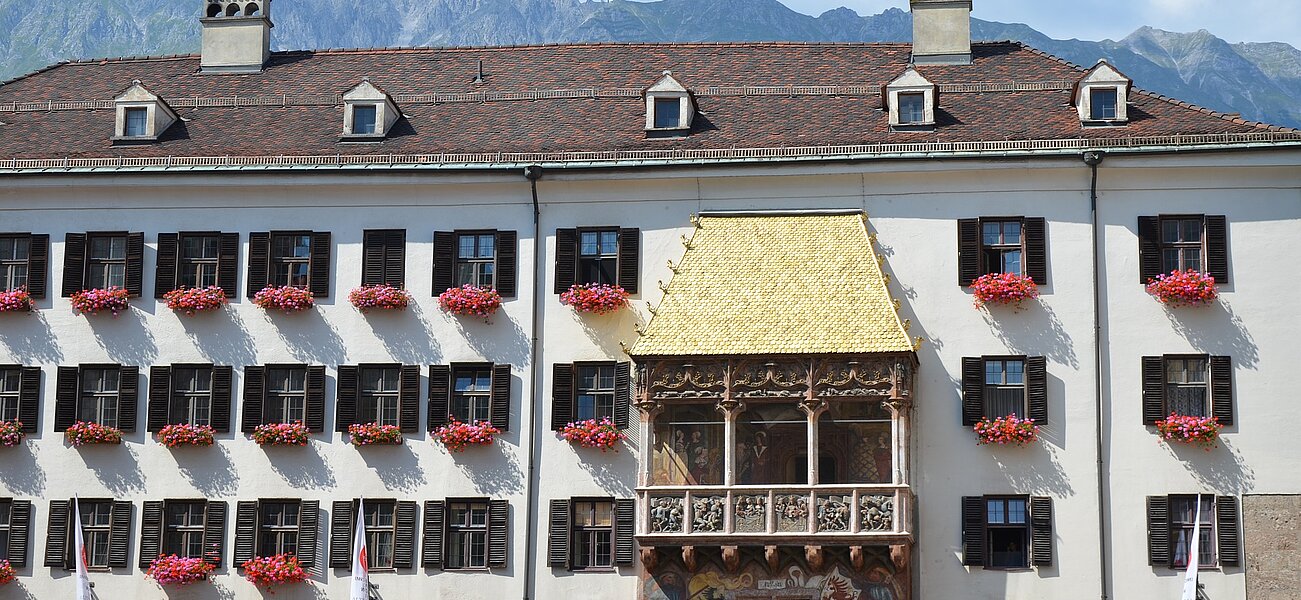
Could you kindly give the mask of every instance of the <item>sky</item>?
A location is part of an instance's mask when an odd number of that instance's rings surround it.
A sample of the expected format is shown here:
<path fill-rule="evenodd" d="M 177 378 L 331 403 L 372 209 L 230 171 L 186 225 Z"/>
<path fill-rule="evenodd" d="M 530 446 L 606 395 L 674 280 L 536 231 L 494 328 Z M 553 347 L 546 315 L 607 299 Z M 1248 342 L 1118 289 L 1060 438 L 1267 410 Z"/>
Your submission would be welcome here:
<path fill-rule="evenodd" d="M 1008 23 L 1024 23 L 1051 37 L 1060 39 L 1119 40 L 1143 25 L 1171 31 L 1187 32 L 1205 29 L 1230 42 L 1255 41 L 1284 41 L 1301 48 L 1301 0 L 1235 0 L 1231 3 L 1220 0 L 974 0 L 973 16 L 984 20 Z M 909 0 L 779 0 L 794 10 L 815 15 L 843 5 L 863 15 L 877 14 L 890 7 L 908 9 Z"/>

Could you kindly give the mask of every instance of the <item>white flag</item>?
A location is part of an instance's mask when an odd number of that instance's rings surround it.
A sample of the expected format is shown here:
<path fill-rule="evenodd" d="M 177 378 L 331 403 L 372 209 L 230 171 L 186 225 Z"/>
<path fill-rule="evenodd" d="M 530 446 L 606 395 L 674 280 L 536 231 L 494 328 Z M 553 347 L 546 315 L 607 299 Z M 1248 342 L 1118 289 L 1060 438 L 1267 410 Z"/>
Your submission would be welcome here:
<path fill-rule="evenodd" d="M 87 552 L 85 545 L 79 507 L 79 499 L 74 497 L 73 509 L 70 517 L 74 524 L 74 535 L 75 581 L 76 587 L 75 600 L 93 600 L 94 597 L 88 575 Z"/>
<path fill-rule="evenodd" d="M 363 504 L 359 501 L 356 518 L 356 525 L 353 546 L 350 600 L 370 600 L 368 574 L 368 564 Z"/>
<path fill-rule="evenodd" d="M 1188 545 L 1188 551 L 1187 566 L 1184 579 L 1184 586 L 1181 600 L 1197 600 L 1197 587 L 1200 550 L 1200 495 L 1198 495 L 1194 504 L 1195 522 L 1191 541 Z"/>

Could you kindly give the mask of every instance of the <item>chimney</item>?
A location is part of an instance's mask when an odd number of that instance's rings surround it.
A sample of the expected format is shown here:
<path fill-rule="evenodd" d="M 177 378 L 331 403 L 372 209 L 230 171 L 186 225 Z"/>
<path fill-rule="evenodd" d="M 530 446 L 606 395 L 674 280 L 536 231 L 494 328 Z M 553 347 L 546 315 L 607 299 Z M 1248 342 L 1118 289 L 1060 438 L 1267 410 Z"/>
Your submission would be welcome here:
<path fill-rule="evenodd" d="M 973 0 L 910 0 L 913 23 L 913 62 L 920 65 L 963 65 L 972 63 L 971 47 L 970 16 Z"/>
<path fill-rule="evenodd" d="M 270 56 L 270 31 L 273 25 L 270 19 L 270 0 L 203 0 L 203 16 L 200 20 L 202 31 L 201 72 L 206 73 L 256 73 L 262 71 Z"/>

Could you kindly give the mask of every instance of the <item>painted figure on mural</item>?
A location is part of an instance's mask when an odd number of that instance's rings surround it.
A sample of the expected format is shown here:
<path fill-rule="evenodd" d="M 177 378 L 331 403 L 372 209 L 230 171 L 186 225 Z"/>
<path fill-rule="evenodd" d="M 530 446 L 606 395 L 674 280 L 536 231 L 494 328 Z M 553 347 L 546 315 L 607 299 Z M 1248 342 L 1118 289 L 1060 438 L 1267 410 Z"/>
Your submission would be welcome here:
<path fill-rule="evenodd" d="M 768 434 L 764 431 L 757 431 L 753 437 L 753 445 L 751 449 L 751 481 L 758 482 L 767 481 L 767 478 L 771 456 L 771 449 L 768 443 Z"/>
<path fill-rule="evenodd" d="M 893 451 L 891 445 L 890 432 L 884 431 L 878 435 L 876 447 L 873 450 L 873 456 L 876 466 L 877 482 L 887 483 L 893 481 L 892 462 L 892 457 Z"/>

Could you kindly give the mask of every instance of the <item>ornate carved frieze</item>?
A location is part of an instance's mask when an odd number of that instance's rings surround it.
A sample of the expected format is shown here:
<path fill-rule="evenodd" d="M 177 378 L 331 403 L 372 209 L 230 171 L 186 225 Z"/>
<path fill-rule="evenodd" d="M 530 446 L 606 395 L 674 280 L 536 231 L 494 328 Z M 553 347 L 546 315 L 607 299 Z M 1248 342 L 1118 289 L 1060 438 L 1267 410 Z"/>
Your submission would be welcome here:
<path fill-rule="evenodd" d="M 722 496 L 708 496 L 706 497 L 694 497 L 692 502 L 693 532 L 702 533 L 724 531 L 724 523 L 726 498 Z"/>
<path fill-rule="evenodd" d="M 776 514 L 777 532 L 807 532 L 809 515 L 808 496 L 791 494 L 779 494 L 774 497 L 774 506 Z"/>
<path fill-rule="evenodd" d="M 860 525 L 860 531 L 893 531 L 894 507 L 894 497 L 885 495 L 865 495 L 859 497 Z"/>
<path fill-rule="evenodd" d="M 854 397 L 889 397 L 894 384 L 894 375 L 893 362 L 886 358 L 880 359 L 850 360 L 831 360 L 821 361 L 815 374 L 815 396 L 831 398 Z"/>
<path fill-rule="evenodd" d="M 731 386 L 732 396 L 744 398 L 799 398 L 807 395 L 809 380 L 809 366 L 807 362 L 792 360 L 769 360 L 765 361 L 739 361 L 733 368 Z"/>
<path fill-rule="evenodd" d="M 817 531 L 849 531 L 852 498 L 849 496 L 831 495 L 829 496 L 818 496 L 817 501 Z"/>
<path fill-rule="evenodd" d="M 685 517 L 684 506 L 684 499 L 680 497 L 662 496 L 651 498 L 649 506 L 650 526 L 650 533 L 682 533 Z"/>
<path fill-rule="evenodd" d="M 761 533 L 766 531 L 766 513 L 767 495 L 736 495 L 733 499 L 735 504 L 734 525 L 734 531 L 741 533 Z"/>
<path fill-rule="evenodd" d="M 644 381 L 648 399 L 661 401 L 666 400 L 721 399 L 725 395 L 727 363 L 720 361 L 661 361 L 643 367 L 645 376 L 638 379 Z"/>

